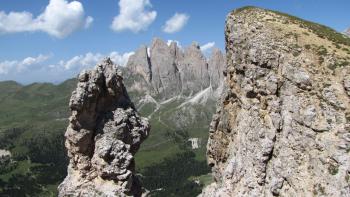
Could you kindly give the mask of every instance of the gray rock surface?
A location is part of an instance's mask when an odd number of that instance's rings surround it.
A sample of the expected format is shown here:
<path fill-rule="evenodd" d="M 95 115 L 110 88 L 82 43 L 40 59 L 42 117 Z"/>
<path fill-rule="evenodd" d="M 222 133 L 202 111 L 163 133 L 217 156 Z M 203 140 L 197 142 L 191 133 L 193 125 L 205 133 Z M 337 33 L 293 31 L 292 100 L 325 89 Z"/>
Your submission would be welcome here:
<path fill-rule="evenodd" d="M 176 64 L 176 55 L 172 49 L 161 39 L 155 38 L 153 41 L 151 48 L 151 56 L 150 58 L 151 62 L 152 80 L 153 86 L 157 94 L 165 95 L 163 97 L 169 98 L 174 96 L 181 92 L 181 85 L 180 74 Z"/>
<path fill-rule="evenodd" d="M 226 23 L 227 75 L 221 100 L 210 126 L 209 139 L 207 146 L 207 160 L 212 169 L 215 182 L 205 188 L 200 196 L 204 197 L 247 196 L 350 196 L 350 125 L 349 64 L 335 68 L 329 65 L 329 61 L 321 61 L 320 55 L 317 51 L 304 49 L 306 45 L 320 47 L 327 43 L 333 49 L 334 43 L 319 37 L 304 26 L 300 25 L 297 20 L 273 12 L 255 8 L 247 8 L 234 11 L 228 15 Z M 321 58 L 338 60 L 343 58 L 343 53 L 334 49 L 334 54 L 326 54 Z M 302 36 L 304 31 L 308 31 L 308 36 Z M 292 33 L 297 36 L 288 36 Z"/>
<path fill-rule="evenodd" d="M 139 74 L 148 82 L 151 82 L 152 76 L 151 69 L 150 71 L 151 67 L 149 56 L 147 52 L 147 46 L 142 45 L 133 55 L 130 56 L 126 66 L 134 73 Z"/>
<path fill-rule="evenodd" d="M 139 148 L 141 143 L 146 139 L 149 133 L 150 127 L 147 119 L 141 117 L 137 114 L 124 86 L 122 77 L 120 72 L 109 58 L 100 63 L 92 70 L 81 72 L 78 78 L 79 82 L 76 89 L 72 94 L 69 105 L 72 112 L 69 125 L 65 134 L 66 140 L 66 146 L 70 160 L 68 168 L 68 174 L 64 181 L 59 185 L 59 196 L 129 196 L 141 196 L 141 186 L 138 180 L 135 176 L 135 163 L 133 157 Z"/>
<path fill-rule="evenodd" d="M 169 45 L 159 38 L 155 38 L 150 46 L 148 55 L 146 46 L 142 46 L 137 50 L 135 54 L 130 57 L 126 67 L 131 71 L 130 75 L 134 75 L 137 74 L 143 77 L 143 79 L 151 84 L 151 87 L 144 83 L 140 83 L 140 80 L 135 80 L 135 84 L 131 85 L 135 89 L 139 89 L 141 93 L 148 92 L 146 93 L 160 99 L 160 101 L 166 100 L 175 96 L 192 96 L 201 91 L 207 88 L 211 85 L 214 90 L 219 88 L 223 81 L 223 72 L 225 68 L 225 58 L 219 49 L 213 49 L 211 57 L 207 58 L 202 53 L 198 44 L 194 42 L 192 45 L 185 49 L 180 49 L 176 42 L 171 42 Z"/>
<path fill-rule="evenodd" d="M 210 79 L 209 75 L 208 66 L 206 59 L 202 53 L 198 44 L 194 42 L 189 47 L 185 49 L 183 61 L 182 60 L 179 66 L 179 69 L 182 75 L 181 74 L 183 92 L 190 94 L 193 94 L 210 86 Z"/>
<path fill-rule="evenodd" d="M 225 58 L 223 54 L 219 49 L 215 48 L 214 48 L 212 52 L 212 54 L 208 62 L 208 70 L 210 78 L 210 82 L 211 86 L 215 89 L 222 85 L 224 81 L 224 77 L 223 72 L 225 69 L 226 61 L 225 63 Z"/>

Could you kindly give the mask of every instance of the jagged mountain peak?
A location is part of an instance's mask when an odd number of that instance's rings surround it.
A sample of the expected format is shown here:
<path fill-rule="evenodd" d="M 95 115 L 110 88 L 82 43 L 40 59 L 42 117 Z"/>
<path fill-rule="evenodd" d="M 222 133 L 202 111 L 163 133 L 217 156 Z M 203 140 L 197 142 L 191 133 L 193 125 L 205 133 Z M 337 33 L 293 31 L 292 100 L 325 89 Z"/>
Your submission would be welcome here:
<path fill-rule="evenodd" d="M 151 47 L 154 47 L 156 45 L 164 45 L 162 46 L 166 45 L 167 47 L 167 43 L 162 39 L 158 37 L 154 37 L 156 38 L 153 38 L 151 45 Z"/>
<path fill-rule="evenodd" d="M 222 74 L 224 69 L 225 59 L 222 53 L 219 53 L 219 49 L 213 50 L 212 58 L 206 58 L 200 49 L 198 43 L 194 42 L 183 50 L 178 47 L 176 42 L 172 42 L 168 45 L 166 42 L 159 38 L 154 38 L 149 48 L 150 52 L 150 55 L 147 54 L 147 46 L 141 46 L 130 58 L 127 64 L 127 67 L 132 73 L 141 75 L 147 83 L 152 84 L 147 88 L 149 89 L 148 93 L 163 100 L 168 99 L 177 95 L 192 95 L 209 87 L 211 82 L 216 85 L 212 86 L 216 89 L 223 79 Z M 219 74 L 211 74 L 212 71 Z"/>
<path fill-rule="evenodd" d="M 200 50 L 200 46 L 198 42 L 194 41 L 193 41 L 190 46 L 190 48 L 195 48 Z"/>
<path fill-rule="evenodd" d="M 196 56 L 201 59 L 206 59 L 200 48 L 199 44 L 197 42 L 193 42 L 189 47 L 185 48 L 184 52 L 185 56 Z"/>
<path fill-rule="evenodd" d="M 171 41 L 169 45 L 170 48 L 177 48 L 178 47 L 178 43 L 175 41 Z"/>

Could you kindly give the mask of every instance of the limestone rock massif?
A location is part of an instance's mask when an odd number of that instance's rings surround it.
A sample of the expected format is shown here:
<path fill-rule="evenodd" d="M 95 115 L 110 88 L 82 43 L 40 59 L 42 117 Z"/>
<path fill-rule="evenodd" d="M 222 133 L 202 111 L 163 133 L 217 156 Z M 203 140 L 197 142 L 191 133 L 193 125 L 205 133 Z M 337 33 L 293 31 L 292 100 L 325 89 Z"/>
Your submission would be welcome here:
<path fill-rule="evenodd" d="M 207 148 L 207 160 L 212 169 L 215 182 L 204 189 L 201 195 L 210 197 L 243 196 L 350 196 L 350 75 L 349 54 L 343 49 L 350 47 L 336 38 L 344 39 L 342 35 L 327 29 L 323 32 L 323 27 L 283 14 L 256 8 L 249 7 L 233 11 L 227 16 L 226 26 L 227 74 L 223 93 L 217 111 L 212 120 Z"/>
<path fill-rule="evenodd" d="M 134 156 L 143 141 L 147 138 L 150 128 L 148 120 L 139 116 L 134 107 L 123 84 L 123 79 L 120 72 L 110 59 L 105 59 L 102 63 L 97 65 L 93 70 L 84 71 L 79 75 L 77 88 L 72 94 L 71 99 L 69 104 L 72 114 L 69 120 L 70 122 L 65 135 L 66 139 L 66 145 L 70 162 L 68 168 L 68 174 L 64 181 L 59 185 L 59 196 L 107 196 L 141 196 L 141 186 L 138 180 L 135 176 L 135 167 Z"/>
<path fill-rule="evenodd" d="M 165 100 L 179 95 L 190 96 L 195 94 L 211 86 L 215 91 L 220 85 L 221 87 L 224 78 L 223 73 L 225 65 L 225 58 L 219 49 L 213 49 L 211 57 L 207 58 L 204 56 L 198 44 L 194 42 L 188 47 L 182 50 L 175 41 L 168 44 L 159 38 L 155 38 L 149 48 L 142 46 L 130 57 L 126 67 L 134 74 L 138 74 L 142 76 L 143 80 L 140 84 L 141 79 L 135 80 L 139 83 L 133 85 L 134 89 L 139 89 L 141 93 L 146 90 L 148 94 L 161 100 Z"/>
<path fill-rule="evenodd" d="M 194 42 L 189 46 L 183 48 L 177 41 L 170 41 L 166 42 L 158 38 L 154 38 L 149 46 L 142 46 L 130 57 L 126 66 L 122 68 L 125 78 L 124 82 L 138 111 L 148 117 L 153 122 L 160 122 L 170 128 L 179 129 L 183 130 L 185 128 L 190 131 L 194 128 L 198 130 L 197 134 L 201 133 L 203 144 L 203 149 L 208 134 L 207 131 L 212 115 L 215 111 L 216 102 L 220 95 L 223 86 L 224 76 L 223 74 L 226 62 L 224 54 L 219 49 L 213 48 L 211 54 L 205 55 L 198 43 Z"/>

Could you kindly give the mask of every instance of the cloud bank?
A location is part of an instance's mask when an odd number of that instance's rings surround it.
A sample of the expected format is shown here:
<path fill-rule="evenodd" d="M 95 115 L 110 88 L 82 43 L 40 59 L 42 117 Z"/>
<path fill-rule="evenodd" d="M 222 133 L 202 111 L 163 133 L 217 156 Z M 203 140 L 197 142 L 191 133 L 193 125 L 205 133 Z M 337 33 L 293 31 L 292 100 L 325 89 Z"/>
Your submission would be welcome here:
<path fill-rule="evenodd" d="M 71 58 L 67 60 L 62 60 L 55 63 L 50 63 L 49 60 L 53 55 L 39 55 L 36 57 L 28 57 L 21 60 L 14 60 L 10 61 L 8 60 L 0 62 L 0 80 L 14 80 L 25 84 L 35 82 L 61 82 L 69 78 L 75 77 L 80 71 L 84 69 L 88 69 L 93 67 L 104 58 L 108 55 L 114 63 L 120 66 L 125 66 L 129 58 L 134 52 L 129 52 L 121 54 L 115 51 L 113 51 L 107 54 L 95 53 L 90 52 L 83 55 L 78 55 Z"/>
<path fill-rule="evenodd" d="M 97 53 L 93 53 L 89 52 L 84 55 L 75 56 L 70 59 L 66 61 L 60 61 L 58 65 L 51 65 L 52 69 L 54 67 L 67 70 L 75 70 L 78 74 L 81 70 L 85 69 L 90 68 L 94 66 L 104 58 L 108 56 L 116 64 L 120 66 L 125 66 L 129 58 L 135 52 L 130 52 L 122 54 L 120 54 L 115 51 L 113 51 L 108 54 L 102 55 L 104 54 Z"/>
<path fill-rule="evenodd" d="M 50 58 L 50 55 L 41 55 L 41 54 L 36 57 L 29 57 L 22 59 L 24 60 L 17 61 L 19 60 L 7 61 L 0 62 L 0 75 L 5 75 L 11 73 L 20 73 L 26 71 L 31 70 L 37 66 L 38 66 L 43 62 Z"/>

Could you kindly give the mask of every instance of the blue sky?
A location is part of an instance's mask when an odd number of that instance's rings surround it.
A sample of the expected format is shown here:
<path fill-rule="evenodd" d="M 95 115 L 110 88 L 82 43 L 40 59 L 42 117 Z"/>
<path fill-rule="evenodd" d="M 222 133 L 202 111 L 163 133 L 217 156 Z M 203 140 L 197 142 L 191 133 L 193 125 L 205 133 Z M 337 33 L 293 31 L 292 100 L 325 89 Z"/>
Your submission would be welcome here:
<path fill-rule="evenodd" d="M 86 1 L 48 0 L 1 0 L 0 7 L 0 81 L 7 80 L 14 80 L 24 83 L 29 83 L 39 81 L 59 82 L 76 75 L 81 69 L 90 67 L 105 55 L 112 55 L 119 64 L 123 64 L 129 55 L 142 44 L 149 44 L 153 37 L 159 37 L 165 40 L 178 40 L 183 47 L 189 45 L 192 41 L 196 41 L 210 51 L 212 46 L 224 49 L 224 25 L 226 15 L 233 9 L 247 5 L 251 5 L 285 12 L 309 20 L 324 24 L 341 32 L 350 26 L 350 0 L 336 0 L 332 1 L 324 0 L 199 0 L 120 0 L 105 0 L 101 1 L 93 0 Z"/>

